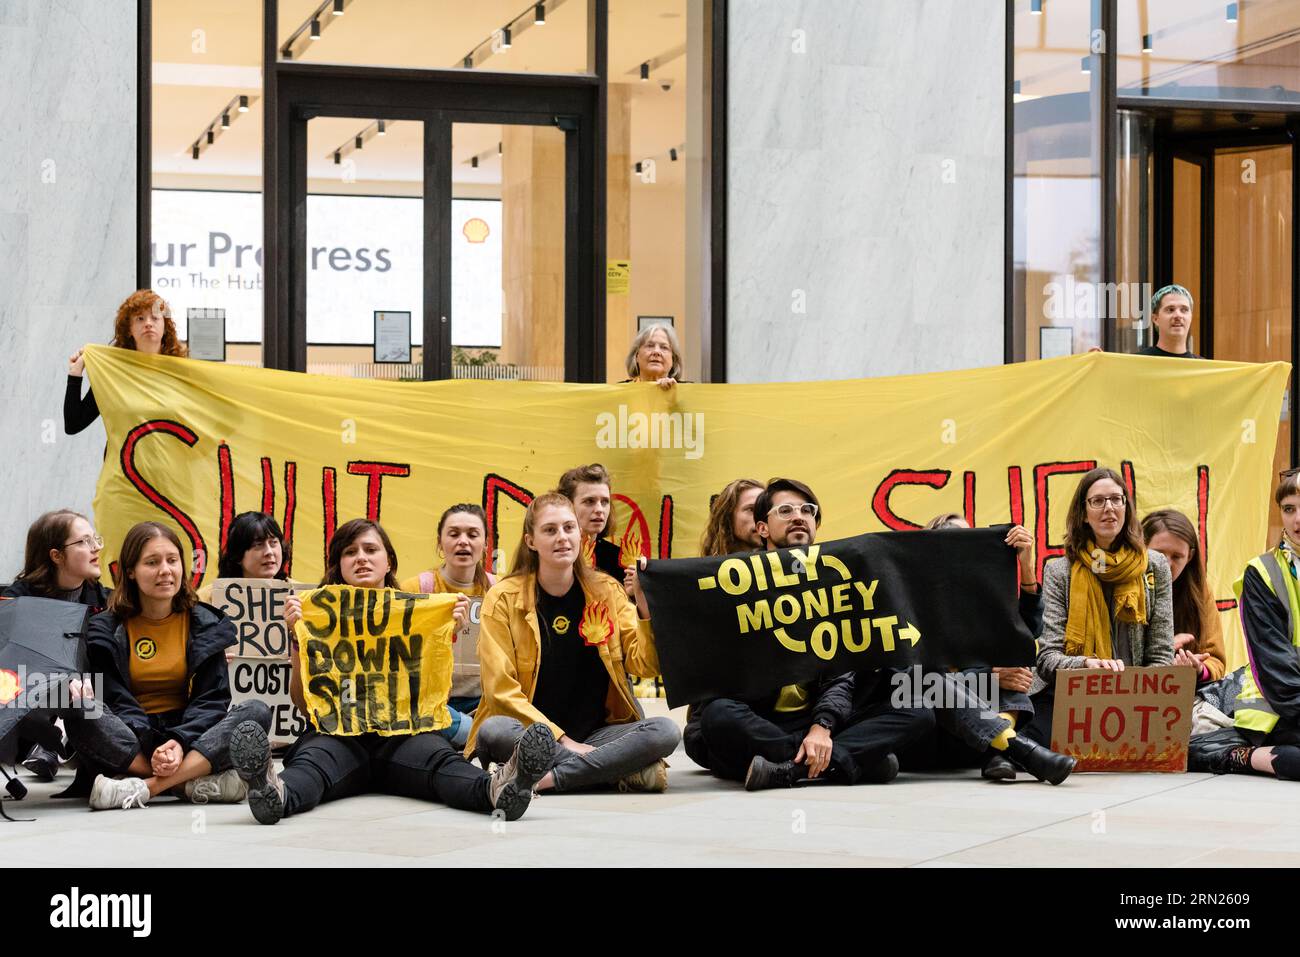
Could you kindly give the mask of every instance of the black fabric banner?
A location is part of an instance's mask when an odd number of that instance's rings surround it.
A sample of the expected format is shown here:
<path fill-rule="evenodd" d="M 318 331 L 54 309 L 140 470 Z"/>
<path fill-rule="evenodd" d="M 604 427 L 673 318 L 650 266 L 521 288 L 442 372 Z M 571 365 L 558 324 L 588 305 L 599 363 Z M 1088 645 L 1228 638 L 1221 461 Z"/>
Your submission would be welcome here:
<path fill-rule="evenodd" d="M 1035 660 L 1035 643 L 1018 611 L 1018 571 L 1014 550 L 1004 543 L 1009 524 L 990 528 L 873 533 L 809 546 L 712 558 L 650 561 L 640 577 L 650 609 L 669 705 L 674 707 L 716 697 L 757 698 L 787 684 L 807 682 L 818 676 L 881 668 L 904 668 L 918 663 L 928 670 L 994 666 L 1030 666 Z"/>

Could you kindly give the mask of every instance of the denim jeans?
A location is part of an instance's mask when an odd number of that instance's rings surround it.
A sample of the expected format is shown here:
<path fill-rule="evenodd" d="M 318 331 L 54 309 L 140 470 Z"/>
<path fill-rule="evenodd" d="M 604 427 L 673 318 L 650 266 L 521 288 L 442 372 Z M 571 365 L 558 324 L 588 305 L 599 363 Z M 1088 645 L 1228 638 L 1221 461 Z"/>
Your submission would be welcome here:
<path fill-rule="evenodd" d="M 604 726 L 591 733 L 584 742 L 595 749 L 582 755 L 561 745 L 556 748 L 552 772 L 556 792 L 573 791 L 604 784 L 614 784 L 622 778 L 666 757 L 674 751 L 681 737 L 675 722 L 664 716 L 637 721 Z M 500 762 L 508 759 L 525 728 L 517 719 L 504 716 L 493 716 L 485 720 L 479 730 L 476 749 L 490 760 Z"/>

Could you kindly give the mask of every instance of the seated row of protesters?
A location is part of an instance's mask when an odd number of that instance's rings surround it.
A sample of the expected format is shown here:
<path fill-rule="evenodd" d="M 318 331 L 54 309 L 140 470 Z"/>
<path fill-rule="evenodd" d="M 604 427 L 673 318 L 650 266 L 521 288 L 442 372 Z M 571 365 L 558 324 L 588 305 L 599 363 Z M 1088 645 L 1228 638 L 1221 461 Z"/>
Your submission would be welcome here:
<path fill-rule="evenodd" d="M 669 719 L 642 719 L 627 678 L 659 672 L 647 607 L 634 570 L 623 570 L 627 587 L 588 566 L 578 507 L 566 496 L 550 492 L 531 503 L 511 574 L 494 583 L 484 560 L 486 525 L 476 506 L 455 506 L 438 523 L 443 565 L 402 582 L 407 589 L 484 596 L 477 687 L 464 661 L 461 702 L 472 716 L 465 752 L 497 767 L 490 775 L 472 767 L 443 734 L 431 732 L 393 741 L 348 739 L 309 730 L 290 751 L 278 777 L 270 760 L 269 710 L 257 701 L 231 708 L 224 652 L 235 640 L 229 619 L 191 592 L 177 535 L 158 522 L 133 527 L 120 550 L 122 585 L 112 594 L 98 586 L 100 540 L 85 517 L 66 510 L 42 516 L 30 530 L 26 566 L 5 597 L 38 593 L 102 609 L 90 628 L 91 669 L 104 674 L 105 720 L 68 720 L 66 732 L 89 774 L 92 807 L 137 807 L 163 792 L 203 802 L 249 799 L 256 819 L 271 822 L 336 798 L 371 790 L 414 796 L 514 818 L 523 813 L 533 792 L 612 784 L 624 790 L 663 790 L 679 733 Z M 694 761 L 753 789 L 831 782 L 887 782 L 936 736 L 950 737 L 998 781 L 1024 769 L 1053 784 L 1065 779 L 1074 761 L 1050 751 L 1051 678 L 1060 667 L 1186 663 L 1210 686 L 1224 673 L 1222 643 L 1194 528 L 1177 512 L 1153 513 L 1140 527 L 1120 475 L 1100 468 L 1081 479 L 1067 515 L 1066 555 L 1048 562 L 1044 572 L 1043 633 L 1033 676 L 1014 668 L 994 669 L 1001 691 L 996 718 L 980 700 L 936 712 L 890 705 L 888 673 L 865 672 L 780 688 L 761 701 L 716 700 L 693 705 L 684 736 Z M 1300 700 L 1294 540 L 1300 540 L 1300 488 L 1292 472 L 1277 489 L 1285 530 L 1280 547 L 1250 564 L 1238 588 L 1252 664 L 1236 709 L 1236 744 L 1216 749 L 1201 769 L 1297 776 L 1296 700 Z M 823 515 L 813 490 L 790 478 L 762 484 L 744 479 L 731 483 L 714 502 L 701 550 L 709 555 L 813 543 Z M 342 525 L 331 541 L 325 583 L 397 588 L 395 552 L 378 523 L 359 520 Z M 233 523 L 219 569 L 223 576 L 283 578 L 288 545 L 271 517 L 247 512 Z M 1021 568 L 1021 614 L 1032 631 L 1039 612 L 1030 536 L 1017 526 L 1007 534 Z M 614 626 L 607 642 L 590 644 L 579 623 L 598 605 Z M 964 519 L 946 514 L 929 523 L 932 528 L 963 527 Z M 607 524 L 608 484 L 593 509 Z M 456 604 L 456 627 L 464 627 L 467 598 Z M 1274 582 L 1270 558 L 1286 576 Z"/>

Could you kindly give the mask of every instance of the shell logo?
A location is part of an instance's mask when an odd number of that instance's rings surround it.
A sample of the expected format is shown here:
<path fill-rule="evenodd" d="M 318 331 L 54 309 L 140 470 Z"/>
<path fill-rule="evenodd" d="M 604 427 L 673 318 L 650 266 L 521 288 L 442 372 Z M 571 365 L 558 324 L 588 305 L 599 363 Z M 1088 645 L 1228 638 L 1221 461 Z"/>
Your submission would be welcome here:
<path fill-rule="evenodd" d="M 17 698 L 22 689 L 22 685 L 17 673 L 12 670 L 0 669 L 0 705 L 8 704 Z"/>
<path fill-rule="evenodd" d="M 607 605 L 601 601 L 593 604 L 586 605 L 581 619 L 579 623 L 579 633 L 586 645 L 598 645 L 606 643 L 613 634 L 613 622 Z"/>
<path fill-rule="evenodd" d="M 490 229 L 487 223 L 482 219 L 477 216 L 466 221 L 461 231 L 469 243 L 484 243 L 490 234 Z"/>
<path fill-rule="evenodd" d="M 581 557 L 584 565 L 589 568 L 596 568 L 595 549 L 595 539 L 584 535 L 582 539 Z"/>
<path fill-rule="evenodd" d="M 619 564 L 625 568 L 636 567 L 639 558 L 643 556 L 643 542 L 639 527 L 631 521 L 629 527 L 623 539 L 619 557 Z"/>

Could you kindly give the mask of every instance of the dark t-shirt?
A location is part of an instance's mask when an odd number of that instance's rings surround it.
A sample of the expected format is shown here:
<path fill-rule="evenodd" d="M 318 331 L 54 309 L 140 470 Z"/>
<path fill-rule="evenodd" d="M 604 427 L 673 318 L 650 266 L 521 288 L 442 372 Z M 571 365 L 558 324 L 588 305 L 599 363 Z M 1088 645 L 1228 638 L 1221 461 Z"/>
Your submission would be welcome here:
<path fill-rule="evenodd" d="M 606 699 L 610 685 L 609 675 L 595 646 L 587 645 L 579 633 L 579 623 L 585 607 L 585 595 L 577 580 L 565 596 L 557 598 L 538 587 L 537 612 L 542 645 L 537 684 L 532 704 L 573 739 L 581 742 L 604 724 Z"/>
<path fill-rule="evenodd" d="M 1201 359 L 1205 358 L 1188 351 L 1181 353 L 1171 353 L 1154 345 L 1142 347 L 1137 354 L 1141 355 L 1162 357 L 1177 358 Z"/>
<path fill-rule="evenodd" d="M 620 556 L 620 547 L 607 539 L 601 538 L 596 540 L 594 548 L 596 569 L 612 577 L 622 585 L 624 572 L 619 560 Z"/>

